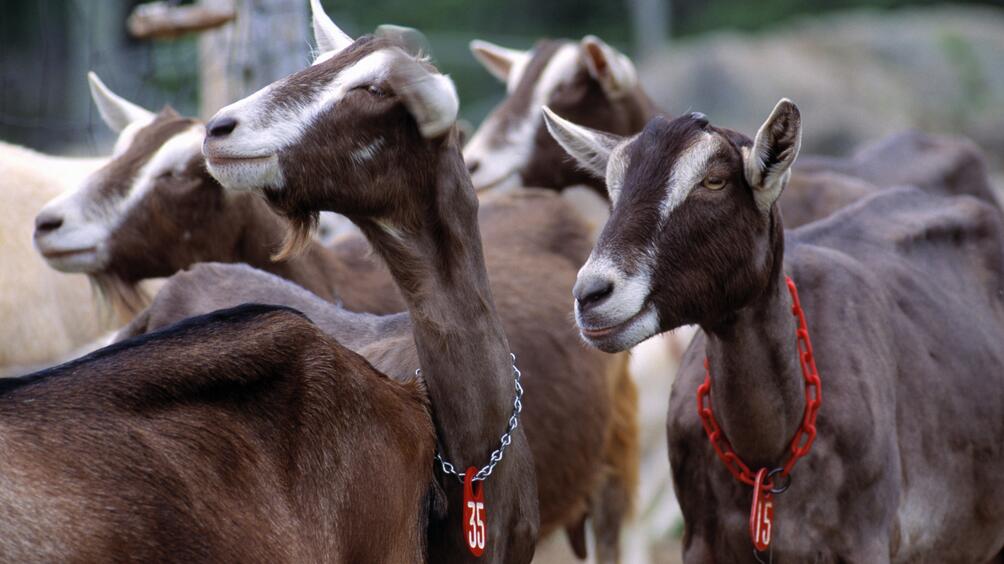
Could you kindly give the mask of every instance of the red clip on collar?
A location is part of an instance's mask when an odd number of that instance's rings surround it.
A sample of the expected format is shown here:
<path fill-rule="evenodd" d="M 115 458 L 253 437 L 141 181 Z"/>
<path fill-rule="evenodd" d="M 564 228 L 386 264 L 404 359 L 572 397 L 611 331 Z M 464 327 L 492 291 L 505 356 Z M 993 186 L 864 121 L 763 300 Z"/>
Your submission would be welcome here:
<path fill-rule="evenodd" d="M 786 478 L 799 458 L 808 454 L 816 435 L 816 417 L 821 404 L 821 383 L 815 363 L 812 347 L 803 311 L 800 304 L 795 284 L 790 277 L 786 277 L 787 286 L 793 300 L 792 313 L 797 319 L 797 344 L 799 352 L 799 359 L 805 383 L 805 409 L 801 425 L 790 443 L 789 454 L 780 474 L 780 478 Z M 706 378 L 697 391 L 697 405 L 702 424 L 717 455 L 736 479 L 745 484 L 753 486 L 756 481 L 756 475 L 737 455 L 721 429 L 713 414 L 710 397 L 711 376 L 707 357 L 705 361 Z M 760 488 L 772 489 L 774 485 L 772 481 L 761 481 Z"/>

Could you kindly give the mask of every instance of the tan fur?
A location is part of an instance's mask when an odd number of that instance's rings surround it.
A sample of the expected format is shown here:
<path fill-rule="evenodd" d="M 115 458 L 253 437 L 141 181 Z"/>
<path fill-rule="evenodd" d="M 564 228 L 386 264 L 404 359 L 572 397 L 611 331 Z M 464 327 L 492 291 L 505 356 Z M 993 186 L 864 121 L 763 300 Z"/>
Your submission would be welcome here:
<path fill-rule="evenodd" d="M 606 459 L 609 470 L 624 484 L 624 490 L 629 496 L 625 501 L 625 516 L 630 516 L 634 509 L 634 494 L 637 490 L 639 471 L 639 425 L 637 416 L 638 408 L 638 391 L 629 369 L 629 355 L 620 353 L 608 372 L 612 387 L 611 394 L 614 400 L 613 419 L 606 449 Z"/>
<path fill-rule="evenodd" d="M 0 373 L 14 366 L 40 364 L 56 360 L 96 338 L 112 327 L 100 322 L 96 303 L 86 277 L 82 275 L 68 275 L 51 270 L 33 248 L 32 239 L 35 215 L 45 203 L 100 166 L 99 159 L 70 159 L 47 156 L 25 148 L 0 142 L 0 191 L 5 202 L 0 208 L 0 317 Z"/>
<path fill-rule="evenodd" d="M 619 535 L 627 520 L 634 512 L 635 497 L 638 487 L 640 456 L 640 433 L 638 417 L 638 391 L 629 369 L 629 357 L 625 352 L 615 356 L 608 370 L 613 406 L 610 430 L 604 454 L 606 472 L 602 483 L 594 493 L 590 508 L 593 530 L 596 541 L 596 561 L 602 563 L 620 562 Z"/>

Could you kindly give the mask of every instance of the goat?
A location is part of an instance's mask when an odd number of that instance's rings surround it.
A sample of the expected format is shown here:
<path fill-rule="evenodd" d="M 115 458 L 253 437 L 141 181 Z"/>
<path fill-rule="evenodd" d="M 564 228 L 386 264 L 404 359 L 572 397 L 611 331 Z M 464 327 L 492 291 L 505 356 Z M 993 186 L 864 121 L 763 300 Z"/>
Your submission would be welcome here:
<path fill-rule="evenodd" d="M 690 322 L 701 327 L 673 384 L 667 425 L 671 466 L 685 522 L 684 562 L 755 562 L 752 538 L 781 562 L 986 562 L 1004 555 L 1004 347 L 1004 224 L 998 208 L 972 196 L 944 197 L 910 187 L 880 191 L 816 223 L 785 233 L 777 205 L 800 147 L 802 118 L 793 102 L 781 100 L 752 140 L 738 132 L 713 126 L 700 114 L 651 121 L 640 134 L 624 139 L 584 128 L 547 113 L 549 131 L 582 165 L 605 177 L 615 207 L 575 286 L 577 324 L 584 339 L 605 351 L 621 351 L 656 333 Z M 750 510 L 750 492 L 741 479 L 773 504 L 773 518 Z M 789 474 L 795 453 L 812 446 L 807 458 Z M 719 448 L 735 476 L 715 459 Z M 817 367 L 825 394 L 811 381 Z M 711 405 L 719 423 L 709 422 Z"/>
<path fill-rule="evenodd" d="M 630 59 L 595 36 L 590 35 L 577 42 L 565 40 L 540 40 L 530 52 L 510 49 L 480 40 L 471 41 L 471 51 L 492 75 L 506 84 L 507 96 L 485 119 L 464 147 L 464 156 L 476 189 L 483 190 L 517 185 L 560 189 L 576 185 L 588 186 L 605 197 L 604 187 L 593 176 L 570 163 L 566 155 L 547 133 L 539 111 L 545 104 L 566 118 L 600 130 L 622 135 L 629 135 L 639 131 L 652 116 L 660 113 L 639 84 L 634 66 Z"/>
<path fill-rule="evenodd" d="M 46 201 L 63 191 L 67 184 L 100 166 L 101 161 L 94 159 L 74 159 L 49 156 L 15 145 L 0 143 L 0 193 L 4 194 L 5 204 L 0 212 L 0 253 L 4 265 L 0 273 L 0 327 L 0 372 L 19 366 L 50 363 L 93 340 L 112 327 L 102 323 L 101 308 L 93 298 L 86 279 L 78 276 L 69 276 L 53 273 L 37 255 L 31 245 L 32 217 Z"/>
<path fill-rule="evenodd" d="M 92 96 L 106 124 L 120 135 L 110 161 L 69 192 L 46 204 L 35 219 L 35 242 L 39 251 L 53 268 L 66 272 L 86 273 L 98 286 L 138 311 L 146 302 L 135 294 L 136 283 L 146 278 L 168 276 L 199 261 L 244 262 L 283 276 L 331 301 L 340 300 L 349 310 L 388 313 L 404 310 L 404 304 L 383 265 L 370 259 L 369 248 L 360 237 L 344 237 L 328 248 L 315 241 L 307 241 L 303 255 L 278 262 L 271 259 L 285 234 L 284 221 L 252 194 L 227 194 L 206 170 L 200 150 L 205 127 L 197 120 L 181 117 L 168 106 L 156 114 L 119 97 L 108 89 L 93 72 L 88 74 Z"/>
<path fill-rule="evenodd" d="M 208 169 L 226 189 L 259 193 L 292 224 L 291 248 L 308 237 L 316 214 L 321 209 L 343 214 L 359 227 L 377 253 L 384 259 L 407 304 L 412 325 L 410 334 L 387 336 L 396 341 L 389 354 L 401 355 L 404 343 L 412 338 L 430 399 L 442 457 L 465 471 L 467 488 L 478 471 L 485 479 L 480 489 L 487 501 L 486 519 L 473 512 L 474 502 L 464 495 L 464 481 L 444 467 L 435 476 L 447 499 L 445 518 L 434 518 L 428 526 L 430 561 L 472 561 L 481 550 L 488 562 L 528 562 L 533 554 L 539 523 L 536 476 L 524 427 L 515 425 L 513 360 L 488 284 L 477 220 L 477 201 L 458 148 L 455 121 L 459 105 L 453 83 L 428 63 L 415 58 L 387 39 L 370 37 L 353 40 L 336 27 L 313 0 L 314 26 L 320 54 L 313 65 L 220 110 L 206 125 L 205 153 Z M 499 447 L 499 431 L 505 431 L 505 458 L 492 467 L 488 456 Z M 370 148 L 366 159 L 350 158 L 359 148 Z"/>
<path fill-rule="evenodd" d="M 125 558 L 144 561 L 351 562 L 421 562 L 432 480 L 430 460 L 436 445 L 426 395 L 420 381 L 396 382 L 375 371 L 365 360 L 335 342 L 297 312 L 271 306 L 248 305 L 189 320 L 153 334 L 107 347 L 83 358 L 33 375 L 0 381 L 0 520 L 4 525 L 0 556 L 3 561 L 111 561 Z"/>

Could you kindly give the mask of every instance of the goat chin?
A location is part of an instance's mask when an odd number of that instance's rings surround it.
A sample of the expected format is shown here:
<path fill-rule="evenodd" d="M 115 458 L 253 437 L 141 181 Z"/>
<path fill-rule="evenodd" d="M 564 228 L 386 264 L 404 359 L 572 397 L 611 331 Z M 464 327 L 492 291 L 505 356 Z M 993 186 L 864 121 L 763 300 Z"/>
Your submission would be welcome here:
<path fill-rule="evenodd" d="M 53 157 L 11 144 L 0 143 L 0 193 L 4 194 L 5 205 L 0 208 L 0 252 L 4 265 L 0 272 L 0 333 L 0 373 L 8 373 L 13 366 L 34 366 L 54 363 L 77 349 L 98 338 L 111 327 L 103 326 L 99 317 L 98 308 L 86 276 L 64 274 L 51 269 L 33 247 L 32 242 L 35 216 L 45 203 L 78 183 L 103 164 L 103 160 Z"/>

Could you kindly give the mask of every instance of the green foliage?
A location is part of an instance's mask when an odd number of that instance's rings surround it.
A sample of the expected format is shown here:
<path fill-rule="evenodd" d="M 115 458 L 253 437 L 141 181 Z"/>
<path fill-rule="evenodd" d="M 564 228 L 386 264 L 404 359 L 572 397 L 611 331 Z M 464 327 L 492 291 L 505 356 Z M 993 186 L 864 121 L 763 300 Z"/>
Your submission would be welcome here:
<path fill-rule="evenodd" d="M 942 49 L 958 76 L 958 83 L 964 95 L 964 99 L 960 100 L 957 112 L 961 117 L 969 112 L 985 110 L 990 101 L 990 90 L 989 81 L 972 45 L 967 38 L 955 33 L 945 32 L 939 38 L 939 42 Z"/>

